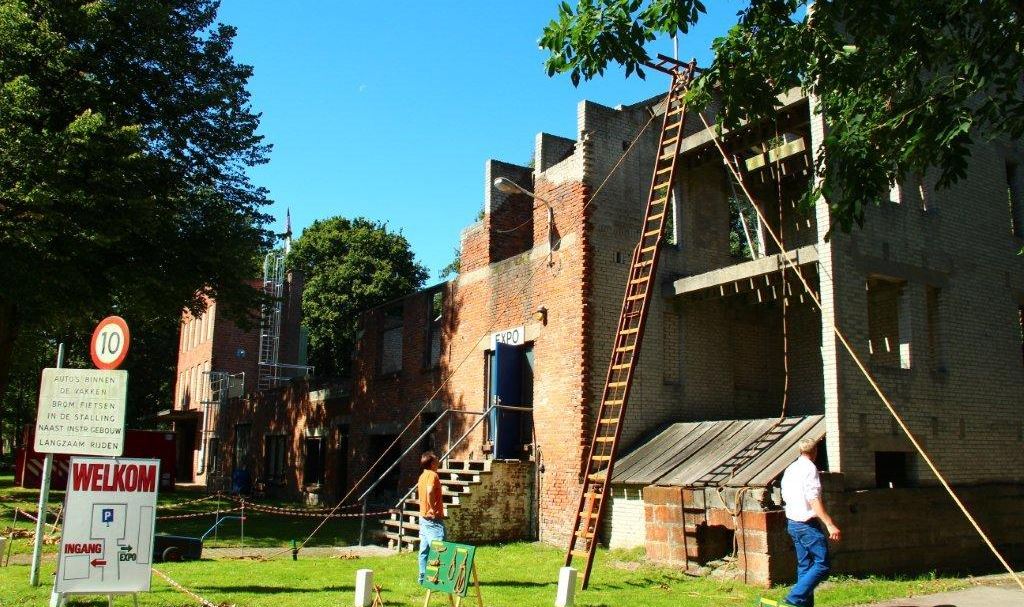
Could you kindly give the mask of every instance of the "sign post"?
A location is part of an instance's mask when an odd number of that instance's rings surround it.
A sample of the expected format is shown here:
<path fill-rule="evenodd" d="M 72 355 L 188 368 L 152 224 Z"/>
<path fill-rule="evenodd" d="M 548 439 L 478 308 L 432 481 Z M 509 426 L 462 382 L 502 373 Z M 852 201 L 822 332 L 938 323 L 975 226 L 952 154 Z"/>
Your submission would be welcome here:
<path fill-rule="evenodd" d="M 65 523 L 60 549 L 54 589 L 58 606 L 68 594 L 117 594 L 143 592 L 150 590 L 155 517 L 159 479 L 159 460 L 119 458 L 75 457 L 71 460 L 65 506 Z"/>
<path fill-rule="evenodd" d="M 45 524 L 45 514 L 47 506 L 53 463 L 53 453 L 48 452 L 45 457 L 40 482 L 40 492 L 37 511 L 38 513 L 35 532 L 30 573 L 30 586 L 39 586 L 39 571 Z M 58 348 L 56 368 L 62 368 L 64 356 L 64 344 L 60 343 Z"/>
<path fill-rule="evenodd" d="M 39 572 L 54 453 L 120 456 L 123 451 L 127 371 L 113 371 L 125 360 L 130 342 L 130 332 L 126 322 L 118 316 L 110 316 L 99 322 L 92 335 L 90 353 L 95 366 L 106 371 L 63 370 L 64 344 L 59 345 L 55 369 L 43 369 L 35 432 L 35 451 L 46 454 L 41 477 L 37 520 L 30 574 L 30 585 L 39 586 Z"/>

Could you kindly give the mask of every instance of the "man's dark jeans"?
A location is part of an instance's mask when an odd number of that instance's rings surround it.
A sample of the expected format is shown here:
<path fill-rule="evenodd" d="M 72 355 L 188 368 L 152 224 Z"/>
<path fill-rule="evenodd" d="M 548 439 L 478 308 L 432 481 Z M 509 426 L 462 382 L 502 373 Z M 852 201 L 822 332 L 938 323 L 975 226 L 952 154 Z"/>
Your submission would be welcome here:
<path fill-rule="evenodd" d="M 797 568 L 797 581 L 785 599 L 786 602 L 798 607 L 814 607 L 814 588 L 827 577 L 830 569 L 828 549 L 828 538 L 817 518 L 806 522 L 788 521 L 788 531 L 793 540 L 796 552 Z"/>

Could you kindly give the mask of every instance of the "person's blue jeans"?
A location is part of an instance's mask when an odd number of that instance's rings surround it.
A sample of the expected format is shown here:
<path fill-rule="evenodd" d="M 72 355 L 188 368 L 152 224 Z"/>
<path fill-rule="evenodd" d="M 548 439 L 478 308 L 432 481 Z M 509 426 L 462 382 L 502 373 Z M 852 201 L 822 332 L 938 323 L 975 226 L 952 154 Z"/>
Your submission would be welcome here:
<path fill-rule="evenodd" d="M 814 607 L 814 588 L 827 577 L 830 569 L 828 549 L 828 539 L 818 519 L 812 519 L 807 522 L 788 521 L 788 531 L 794 542 L 797 564 L 797 580 L 784 601 L 797 607 Z"/>
<path fill-rule="evenodd" d="M 428 519 L 421 516 L 419 520 L 419 536 L 420 540 L 419 559 L 419 572 L 418 583 L 422 584 L 425 578 L 429 550 L 431 542 L 436 540 L 442 542 L 445 538 L 445 528 L 443 520 Z"/>

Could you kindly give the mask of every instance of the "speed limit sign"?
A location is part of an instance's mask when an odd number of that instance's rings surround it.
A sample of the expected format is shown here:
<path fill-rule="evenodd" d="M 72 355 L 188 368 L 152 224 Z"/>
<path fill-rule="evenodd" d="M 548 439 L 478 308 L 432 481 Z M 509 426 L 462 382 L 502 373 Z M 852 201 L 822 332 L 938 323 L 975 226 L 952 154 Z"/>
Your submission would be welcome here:
<path fill-rule="evenodd" d="M 91 358 L 97 368 L 106 370 L 115 369 L 123 362 L 129 349 L 130 339 L 130 333 L 126 322 L 120 316 L 109 316 L 98 323 L 92 336 L 90 347 Z"/>

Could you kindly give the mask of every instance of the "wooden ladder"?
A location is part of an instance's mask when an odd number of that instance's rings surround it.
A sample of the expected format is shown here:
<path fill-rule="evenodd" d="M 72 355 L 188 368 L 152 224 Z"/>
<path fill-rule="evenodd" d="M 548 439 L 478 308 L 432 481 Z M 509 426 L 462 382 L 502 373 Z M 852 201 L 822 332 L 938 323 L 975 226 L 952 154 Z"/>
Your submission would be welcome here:
<path fill-rule="evenodd" d="M 586 559 L 581 580 L 583 589 L 587 587 L 597 544 L 602 514 L 605 508 L 619 440 L 635 366 L 638 360 L 650 301 L 656 287 L 654 283 L 675 171 L 677 157 L 681 146 L 686 114 L 684 97 L 696 69 L 694 60 L 687 64 L 659 55 L 659 62 L 647 65 L 672 77 L 664 114 L 656 160 L 640 240 L 634 249 L 604 389 L 586 462 L 583 486 L 565 560 L 565 566 L 570 566 L 575 556 Z"/>

